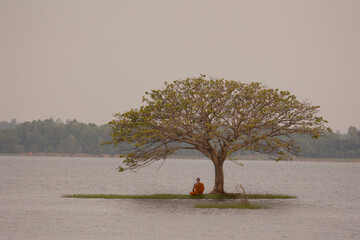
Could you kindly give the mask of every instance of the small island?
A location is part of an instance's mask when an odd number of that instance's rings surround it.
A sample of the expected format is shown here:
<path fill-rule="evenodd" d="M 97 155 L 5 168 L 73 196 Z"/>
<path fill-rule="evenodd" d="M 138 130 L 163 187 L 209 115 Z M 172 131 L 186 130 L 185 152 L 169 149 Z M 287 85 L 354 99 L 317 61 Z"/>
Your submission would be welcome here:
<path fill-rule="evenodd" d="M 73 194 L 63 195 L 64 198 L 86 198 L 93 199 L 97 198 L 104 199 L 200 199 L 210 199 L 214 200 L 227 199 L 232 199 L 236 201 L 230 203 L 228 202 L 225 203 L 221 202 L 210 202 L 202 203 L 204 202 L 194 204 L 194 208 L 228 208 L 251 209 L 256 209 L 267 208 L 267 206 L 256 203 L 252 203 L 247 201 L 247 199 L 294 199 L 297 197 L 295 196 L 279 194 L 246 194 L 246 197 L 244 194 L 232 193 L 219 194 L 215 194 L 207 193 L 209 194 L 196 195 L 194 196 L 186 194 L 163 194 L 141 195 L 130 195 L 108 194 Z"/>

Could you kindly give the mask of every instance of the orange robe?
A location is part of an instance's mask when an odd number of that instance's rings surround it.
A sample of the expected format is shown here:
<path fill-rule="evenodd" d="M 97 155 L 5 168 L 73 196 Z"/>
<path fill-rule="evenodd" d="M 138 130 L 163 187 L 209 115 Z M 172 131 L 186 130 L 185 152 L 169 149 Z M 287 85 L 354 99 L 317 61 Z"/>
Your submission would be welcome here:
<path fill-rule="evenodd" d="M 201 195 L 203 192 L 205 188 L 203 183 L 200 182 L 194 186 L 194 191 L 190 192 L 190 195 Z"/>

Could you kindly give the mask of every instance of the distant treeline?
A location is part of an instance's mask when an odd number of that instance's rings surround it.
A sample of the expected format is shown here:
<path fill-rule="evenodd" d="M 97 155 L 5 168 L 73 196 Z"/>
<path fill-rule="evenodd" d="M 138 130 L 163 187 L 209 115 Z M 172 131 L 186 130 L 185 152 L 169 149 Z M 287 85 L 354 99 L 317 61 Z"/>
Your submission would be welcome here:
<path fill-rule="evenodd" d="M 104 125 L 98 126 L 94 124 L 81 123 L 75 120 L 69 120 L 64 123 L 60 120 L 55 121 L 51 119 L 20 123 L 16 123 L 15 118 L 10 122 L 0 121 L 0 154 L 26 154 L 30 153 L 61 154 L 79 154 L 100 155 L 104 154 L 115 155 L 119 154 L 117 148 L 112 145 L 101 145 L 101 143 L 111 140 L 111 131 L 108 125 Z M 295 138 L 301 147 L 303 156 L 309 158 L 360 158 L 360 132 L 354 127 L 350 127 L 347 134 L 335 133 L 330 133 L 323 137 L 317 140 L 312 139 L 306 136 L 296 136 Z M 179 156 L 202 156 L 198 152 L 190 151 L 186 150 L 175 153 Z M 236 153 L 237 157 L 246 157 L 254 154 L 253 152 L 247 151 Z"/>
<path fill-rule="evenodd" d="M 101 143 L 110 140 L 110 128 L 106 125 L 98 126 L 94 124 L 89 124 L 81 123 L 75 120 L 69 120 L 65 123 L 58 120 L 56 122 L 52 119 L 43 120 L 45 121 L 40 120 L 18 124 L 13 119 L 10 123 L 0 122 L 0 153 L 5 154 L 35 153 L 60 154 L 89 154 L 93 155 L 110 154 L 116 154 L 114 146 L 110 145 L 101 145 Z"/>

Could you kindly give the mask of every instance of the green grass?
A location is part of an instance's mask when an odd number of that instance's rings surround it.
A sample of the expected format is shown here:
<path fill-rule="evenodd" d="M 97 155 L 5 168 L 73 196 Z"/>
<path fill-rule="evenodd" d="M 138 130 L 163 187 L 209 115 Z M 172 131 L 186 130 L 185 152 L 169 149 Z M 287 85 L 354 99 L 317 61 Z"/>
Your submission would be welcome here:
<path fill-rule="evenodd" d="M 281 194 L 271 194 L 265 193 L 267 194 L 247 194 L 247 198 L 250 199 L 295 199 L 296 197 L 296 196 Z"/>
<path fill-rule="evenodd" d="M 183 195 L 185 194 L 163 194 L 141 195 L 129 195 L 107 194 L 71 194 L 67 195 L 63 195 L 63 197 L 68 198 L 91 198 L 114 199 L 238 199 L 242 196 L 238 194 L 206 194 L 194 196 L 190 196 L 189 194 Z M 289 199 L 296 198 L 295 196 L 279 194 L 247 194 L 247 199 Z"/>
<path fill-rule="evenodd" d="M 225 204 L 219 203 L 199 203 L 194 205 L 195 208 L 210 208 L 229 209 L 235 209 L 233 208 L 240 209 L 262 209 L 269 208 L 263 205 L 255 204 L 248 203 L 250 204 L 236 203 L 229 203 Z"/>

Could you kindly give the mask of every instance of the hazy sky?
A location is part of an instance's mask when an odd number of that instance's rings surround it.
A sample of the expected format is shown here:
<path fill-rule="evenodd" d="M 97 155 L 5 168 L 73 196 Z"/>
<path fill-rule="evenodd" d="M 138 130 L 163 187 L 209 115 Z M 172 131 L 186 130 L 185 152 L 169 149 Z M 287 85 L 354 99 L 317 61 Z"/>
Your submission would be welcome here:
<path fill-rule="evenodd" d="M 259 81 L 273 88 L 288 90 L 302 100 L 308 100 L 321 107 L 321 114 L 335 131 L 347 132 L 348 126 L 360 127 L 360 1 L 356 0 L 232 0 L 150 0 L 113 0 L 0 0 L 0 121 L 15 118 L 20 122 L 49 118 L 66 120 L 71 119 L 99 124 L 104 124 L 113 119 L 112 114 L 138 107 L 146 90 L 162 88 L 164 82 L 205 74 L 215 77 L 246 82 Z"/>

